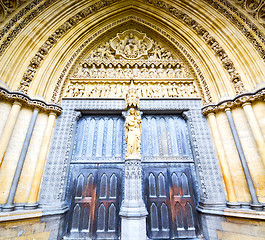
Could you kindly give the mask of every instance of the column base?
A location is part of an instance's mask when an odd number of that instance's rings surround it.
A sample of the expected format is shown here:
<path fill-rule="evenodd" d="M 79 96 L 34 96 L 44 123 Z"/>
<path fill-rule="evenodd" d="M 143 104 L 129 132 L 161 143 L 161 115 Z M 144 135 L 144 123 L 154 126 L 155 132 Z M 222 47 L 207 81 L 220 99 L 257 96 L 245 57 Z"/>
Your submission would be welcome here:
<path fill-rule="evenodd" d="M 132 217 L 122 216 L 121 214 L 121 240 L 144 240 L 148 239 L 146 233 L 146 216 Z"/>
<path fill-rule="evenodd" d="M 146 217 L 148 213 L 143 202 L 133 201 L 129 201 L 127 202 L 123 202 L 121 208 L 119 215 L 121 216 L 121 240 L 144 240 L 148 239 L 146 233 Z"/>
<path fill-rule="evenodd" d="M 37 209 L 39 204 L 37 203 L 33 203 L 31 204 L 26 204 L 24 207 L 24 209 L 29 210 L 33 209 Z"/>
<path fill-rule="evenodd" d="M 250 204 L 251 209 L 259 211 L 262 211 L 264 207 L 262 204 Z"/>
<path fill-rule="evenodd" d="M 230 208 L 240 208 L 241 206 L 241 204 L 237 202 L 227 202 L 227 207 Z"/>
<path fill-rule="evenodd" d="M 10 212 L 15 210 L 15 206 L 13 205 L 5 205 L 2 207 L 2 211 L 5 212 Z"/>
<path fill-rule="evenodd" d="M 143 202 L 131 201 L 127 201 L 129 202 L 124 202 L 122 203 L 119 215 L 125 217 L 138 217 L 147 216 L 148 214 L 148 213 L 145 206 Z"/>

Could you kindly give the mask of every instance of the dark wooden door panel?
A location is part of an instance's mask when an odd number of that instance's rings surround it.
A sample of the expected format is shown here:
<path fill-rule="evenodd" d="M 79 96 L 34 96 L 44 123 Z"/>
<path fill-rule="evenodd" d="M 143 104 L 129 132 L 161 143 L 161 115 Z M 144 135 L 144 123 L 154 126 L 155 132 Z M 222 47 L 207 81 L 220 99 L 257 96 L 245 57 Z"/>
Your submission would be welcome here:
<path fill-rule="evenodd" d="M 96 235 L 97 239 L 114 239 L 118 238 L 120 229 L 119 211 L 120 207 L 121 187 L 121 169 L 99 169 L 98 171 L 97 200 L 97 222 Z"/>
<path fill-rule="evenodd" d="M 147 218 L 147 227 L 148 237 L 152 239 L 164 239 L 187 238 L 191 238 L 196 237 L 196 232 L 198 231 L 197 224 L 193 193 L 192 180 L 189 168 L 166 168 L 152 168 L 150 163 L 150 166 L 144 168 L 145 199 L 149 214 Z"/>
<path fill-rule="evenodd" d="M 71 197 L 69 215 L 67 222 L 67 235 L 73 239 L 87 238 L 90 239 L 118 239 L 120 231 L 119 211 L 121 198 L 121 170 L 117 168 L 97 169 L 84 169 L 77 166 L 72 175 L 71 188 L 70 186 Z"/>
<path fill-rule="evenodd" d="M 195 215 L 196 214 L 194 202 L 193 189 L 192 184 L 192 180 L 189 168 L 168 168 L 169 186 L 169 196 L 171 209 L 172 229 L 172 233 L 173 237 L 177 237 L 181 238 L 186 237 L 196 237 L 196 231 L 195 227 L 197 223 Z"/>
<path fill-rule="evenodd" d="M 68 234 L 70 234 L 75 237 L 82 236 L 87 236 L 91 237 L 93 236 L 95 217 L 96 190 L 97 175 L 97 171 L 94 169 L 84 169 L 76 168 L 73 172 L 70 190 L 71 194 L 70 208 L 69 213 L 69 217 L 67 226 L 67 230 Z"/>
<path fill-rule="evenodd" d="M 166 239 L 170 238 L 170 222 L 169 205 L 169 201 L 168 194 L 169 196 L 168 188 L 169 190 L 168 184 L 167 173 L 166 168 L 147 168 L 144 170 L 145 182 L 146 202 L 147 206 L 148 214 L 149 212 L 147 223 L 148 221 L 147 228 L 149 238 L 156 239 Z"/>

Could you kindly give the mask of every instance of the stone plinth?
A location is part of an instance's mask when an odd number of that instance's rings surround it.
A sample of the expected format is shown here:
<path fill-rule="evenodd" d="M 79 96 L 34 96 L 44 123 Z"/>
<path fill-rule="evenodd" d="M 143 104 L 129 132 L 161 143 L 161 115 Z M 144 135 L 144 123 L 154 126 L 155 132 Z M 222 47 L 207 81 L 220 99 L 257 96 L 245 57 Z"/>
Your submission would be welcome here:
<path fill-rule="evenodd" d="M 146 221 L 147 211 L 144 203 L 142 197 L 142 185 L 141 181 L 142 175 L 141 159 L 129 159 L 125 161 L 125 178 L 124 199 L 121 208 L 120 212 L 121 220 L 121 240 L 132 240 L 139 239 L 137 240 L 147 239 L 146 234 Z"/>

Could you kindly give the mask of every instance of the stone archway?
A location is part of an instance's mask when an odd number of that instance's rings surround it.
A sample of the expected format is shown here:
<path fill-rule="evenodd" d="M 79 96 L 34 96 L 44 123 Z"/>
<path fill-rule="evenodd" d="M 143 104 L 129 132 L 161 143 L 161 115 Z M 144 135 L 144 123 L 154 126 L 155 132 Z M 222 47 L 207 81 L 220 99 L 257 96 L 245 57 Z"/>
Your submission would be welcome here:
<path fill-rule="evenodd" d="M 70 160 L 70 172 L 66 194 L 68 204 L 70 208 L 65 224 L 65 238 L 73 239 L 82 237 L 115 239 L 119 237 L 120 230 L 119 209 L 123 192 L 122 185 L 115 185 L 115 192 L 119 192 L 121 196 L 111 196 L 111 178 L 114 174 L 117 179 L 122 179 L 122 173 L 124 154 L 120 153 L 119 157 L 115 156 L 117 148 L 121 150 L 124 146 L 123 142 L 117 142 L 117 134 L 122 135 L 123 124 L 118 126 L 118 122 L 122 122 L 122 106 L 115 110 L 112 105 L 113 101 L 122 103 L 129 86 L 133 82 L 141 102 L 149 102 L 149 106 L 145 107 L 143 122 L 144 132 L 149 135 L 142 137 L 142 145 L 144 169 L 144 196 L 149 214 L 147 224 L 148 236 L 153 239 L 178 237 L 185 238 L 195 237 L 199 234 L 198 219 L 195 208 L 198 202 L 196 177 L 194 165 L 195 161 L 191 148 L 188 124 L 181 115 L 184 111 L 190 111 L 186 104 L 196 108 L 196 102 L 201 102 L 195 81 L 196 77 L 185 59 L 171 50 L 168 46 L 151 38 L 146 34 L 134 29 L 129 29 L 115 35 L 111 39 L 97 45 L 78 62 L 65 88 L 63 102 L 67 102 L 81 114 L 74 128 L 75 134 L 71 140 L 74 144 L 69 156 Z M 104 102 L 104 108 L 95 110 L 89 108 L 77 107 L 82 102 L 100 104 Z M 181 106 L 169 108 L 160 103 L 156 111 L 152 110 L 157 100 L 161 100 L 167 104 L 173 103 Z M 155 186 L 157 193 L 156 197 L 150 191 L 150 186 Z M 101 197 L 102 188 L 106 189 L 105 197 Z M 108 219 L 115 219 L 115 225 L 110 224 Z M 151 155 L 145 154 L 149 149 L 153 149 Z M 154 119 L 152 131 L 148 127 Z M 84 220 L 89 216 L 89 222 Z M 104 225 L 99 219 L 104 219 Z M 92 175 L 93 181 L 88 180 Z M 65 115 L 69 114 L 65 108 Z M 149 143 L 146 138 L 151 139 Z M 182 146 L 186 146 L 184 151 Z M 97 167 L 100 162 L 101 167 Z M 158 215 L 163 221 L 159 220 Z"/>

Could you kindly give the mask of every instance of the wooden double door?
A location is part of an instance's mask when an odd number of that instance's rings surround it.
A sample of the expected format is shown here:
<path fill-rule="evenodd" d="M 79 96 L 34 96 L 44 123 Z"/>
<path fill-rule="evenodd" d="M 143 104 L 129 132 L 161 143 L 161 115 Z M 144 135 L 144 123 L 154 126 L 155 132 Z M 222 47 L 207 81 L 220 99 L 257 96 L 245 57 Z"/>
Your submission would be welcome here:
<path fill-rule="evenodd" d="M 104 115 L 106 116 L 84 116 L 78 121 L 74 143 L 67 192 L 67 198 L 69 209 L 65 223 L 65 239 L 118 239 L 120 235 L 120 221 L 119 212 L 123 196 L 123 171 L 125 151 L 124 120 L 121 116 Z M 193 182 L 191 171 L 192 161 L 189 137 L 185 120 L 178 115 L 148 115 L 142 117 L 142 133 L 141 146 L 143 165 L 143 194 L 148 212 L 147 223 L 147 234 L 150 239 L 163 239 L 194 238 L 198 232 L 196 216 Z M 181 165 L 173 162 L 179 162 L 183 159 Z"/>

